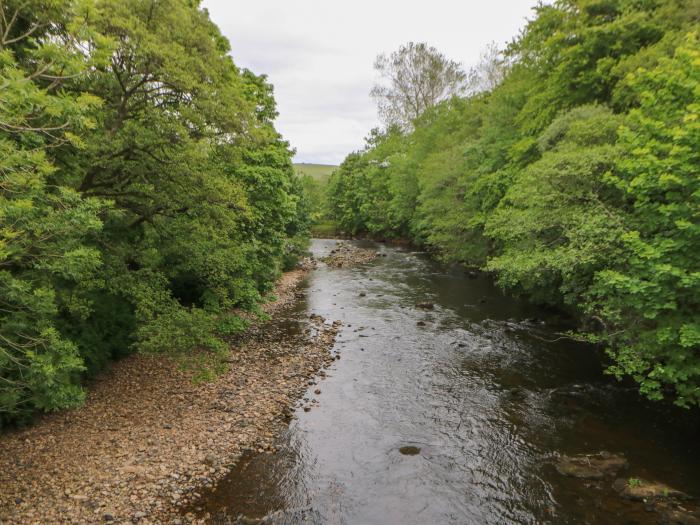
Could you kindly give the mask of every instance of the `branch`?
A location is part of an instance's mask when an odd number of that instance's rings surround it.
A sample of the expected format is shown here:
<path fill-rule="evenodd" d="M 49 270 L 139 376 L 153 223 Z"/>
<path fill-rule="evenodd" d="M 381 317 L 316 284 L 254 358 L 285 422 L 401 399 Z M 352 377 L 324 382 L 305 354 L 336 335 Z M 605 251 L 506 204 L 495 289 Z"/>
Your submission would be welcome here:
<path fill-rule="evenodd" d="M 39 28 L 47 24 L 33 24 L 26 32 L 12 39 L 6 40 L 8 35 L 9 27 L 8 28 L 3 36 L 3 40 L 2 45 L 5 46 L 19 41 L 30 36 Z"/>
<path fill-rule="evenodd" d="M 49 131 L 59 131 L 67 128 L 69 123 L 65 123 L 59 126 L 51 127 L 41 127 L 17 126 L 4 122 L 0 121 L 0 128 L 3 128 L 7 131 L 24 131 L 29 132 L 29 131 L 46 133 L 50 135 Z"/>

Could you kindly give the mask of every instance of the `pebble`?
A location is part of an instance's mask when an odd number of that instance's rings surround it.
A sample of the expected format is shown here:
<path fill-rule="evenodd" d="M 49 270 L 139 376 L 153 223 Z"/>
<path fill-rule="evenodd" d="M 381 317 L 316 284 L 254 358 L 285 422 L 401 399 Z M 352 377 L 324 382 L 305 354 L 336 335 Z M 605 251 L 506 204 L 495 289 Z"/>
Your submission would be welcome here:
<path fill-rule="evenodd" d="M 322 316 L 312 317 L 313 337 L 309 332 L 292 341 L 279 337 L 273 314 L 296 301 L 297 286 L 307 272 L 295 271 L 285 275 L 275 294 L 280 300 L 263 307 L 274 318 L 269 326 L 254 325 L 229 358 L 235 365 L 215 381 L 195 384 L 179 364 L 160 357 L 134 355 L 114 363 L 108 371 L 94 382 L 84 408 L 43 416 L 35 425 L 0 437 L 0 484 L 0 513 L 2 524 L 128 522 L 127 516 L 140 523 L 191 523 L 199 518 L 189 512 L 182 517 L 181 508 L 192 510 L 197 493 L 225 476 L 244 448 L 272 452 L 277 434 L 285 427 L 296 399 L 310 386 L 317 371 L 332 362 L 331 350 L 341 323 L 324 324 Z M 18 462 L 13 458 L 32 458 L 31 462 Z M 99 503 L 109 501 L 109 509 Z"/>
<path fill-rule="evenodd" d="M 328 266 L 338 268 L 349 267 L 372 261 L 378 257 L 377 251 L 360 248 L 348 243 L 342 242 L 335 247 L 328 256 L 322 259 Z M 366 295 L 364 292 L 359 295 L 363 297 Z"/>

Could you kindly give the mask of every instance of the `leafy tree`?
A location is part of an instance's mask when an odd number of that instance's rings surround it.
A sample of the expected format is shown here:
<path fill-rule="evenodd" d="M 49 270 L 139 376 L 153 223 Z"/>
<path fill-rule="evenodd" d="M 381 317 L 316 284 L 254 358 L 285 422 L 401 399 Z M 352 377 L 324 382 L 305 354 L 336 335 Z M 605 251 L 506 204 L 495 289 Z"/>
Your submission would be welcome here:
<path fill-rule="evenodd" d="M 198 4 L 187 0 L 103 0 L 93 5 L 89 0 L 3 1 L 0 25 L 0 266 L 0 425 L 36 410 L 53 410 L 78 404 L 83 396 L 81 382 L 85 374 L 98 372 L 108 361 L 134 350 L 204 356 L 203 374 L 221 369 L 220 354 L 229 348 L 224 338 L 244 327 L 233 308 L 255 310 L 282 270 L 293 266 L 308 237 L 308 204 L 292 168 L 290 148 L 273 127 L 276 111 L 272 88 L 264 77 L 234 66 L 228 43 Z"/>
<path fill-rule="evenodd" d="M 620 258 L 609 260 L 607 268 L 598 272 L 588 295 L 590 311 L 604 321 L 604 330 L 600 338 L 609 345 L 609 352 L 616 362 L 611 371 L 619 376 L 630 375 L 640 382 L 642 392 L 654 399 L 660 399 L 666 386 L 673 385 L 677 402 L 682 405 L 700 404 L 700 324 L 698 320 L 700 289 L 700 100 L 700 47 L 697 34 L 692 34 L 676 51 L 672 58 L 662 58 L 654 69 L 641 69 L 625 78 L 625 82 L 636 97 L 639 105 L 628 114 L 620 133 L 619 146 L 624 153 L 617 162 L 617 169 L 609 175 L 608 182 L 624 193 L 628 227 L 619 233 L 624 252 Z"/>
<path fill-rule="evenodd" d="M 61 151 L 61 176 L 84 196 L 111 199 L 115 210 L 107 217 L 101 243 L 105 266 L 105 284 L 100 300 L 129 303 L 139 328 L 134 333 L 138 347 L 151 351 L 182 350 L 203 347 L 216 351 L 226 348 L 210 330 L 198 330 L 203 336 L 186 344 L 164 335 L 201 324 L 208 326 L 236 306 L 253 308 L 277 276 L 286 252 L 289 224 L 297 218 L 290 150 L 271 125 L 276 114 L 271 88 L 263 78 L 237 68 L 228 56 L 229 46 L 205 13 L 185 1 L 103 1 L 92 22 L 97 31 L 113 43 L 109 60 L 72 86 L 75 91 L 88 91 L 104 101 L 93 116 L 100 123 L 86 138 L 88 149 Z"/>
<path fill-rule="evenodd" d="M 471 95 L 486 91 L 491 91 L 497 87 L 503 80 L 507 71 L 508 63 L 505 57 L 495 42 L 490 42 L 480 56 L 478 63 L 468 70 L 466 84 L 466 92 Z"/>
<path fill-rule="evenodd" d="M 88 36 L 86 21 L 91 11 L 89 4 L 73 5 L 67 2 L 3 2 L 0 20 L 0 263 L 0 424 L 34 408 L 49 410 L 76 405 L 83 399 L 83 393 L 76 381 L 84 367 L 77 346 L 59 331 L 56 320 L 59 309 L 66 309 L 79 318 L 90 308 L 85 285 L 97 279 L 101 263 L 100 254 L 89 242 L 102 228 L 100 217 L 106 203 L 97 199 L 84 199 L 72 188 L 54 182 L 55 169 L 49 151 L 67 143 L 80 150 L 84 145 L 78 135 L 95 125 L 88 112 L 98 104 L 98 99 L 82 93 L 69 94 L 60 89 L 68 79 L 85 71 L 89 63 L 80 46 L 80 39 Z"/>
<path fill-rule="evenodd" d="M 383 54 L 378 55 L 374 67 L 382 79 L 389 84 L 376 84 L 370 94 L 376 99 L 380 116 L 388 126 L 396 125 L 404 129 L 411 129 L 413 121 L 419 117 L 426 109 L 433 106 L 441 101 L 464 92 L 466 76 L 459 63 L 449 60 L 435 48 L 424 43 L 410 42 L 389 55 Z"/>
<path fill-rule="evenodd" d="M 407 237 L 429 248 L 441 259 L 477 265 L 491 272 L 503 286 L 530 299 L 568 309 L 580 318 L 580 337 L 603 344 L 613 360 L 608 372 L 638 381 L 642 393 L 655 400 L 668 395 L 682 406 L 700 405 L 700 334 L 697 320 L 700 240 L 698 236 L 699 154 L 698 120 L 700 3 L 695 0 L 559 0 L 536 8 L 536 16 L 503 54 L 485 65 L 504 66 L 502 78 L 471 88 L 466 96 L 442 101 L 426 109 L 393 139 L 389 130 L 374 137 L 363 151 L 349 155 L 331 187 L 332 212 L 353 232 Z M 480 79 L 481 65 L 471 77 Z"/>
<path fill-rule="evenodd" d="M 580 106 L 558 118 L 539 137 L 538 144 L 542 157 L 517 174 L 496 209 L 486 222 L 486 234 L 499 242 L 499 254 L 489 260 L 487 267 L 496 273 L 503 285 L 519 288 L 537 299 L 555 304 L 566 303 L 576 305 L 590 285 L 594 273 L 620 254 L 618 246 L 619 231 L 626 226 L 619 208 L 621 201 L 618 193 L 606 183 L 606 176 L 615 165 L 620 153 L 615 145 L 620 119 L 608 109 L 600 106 Z"/>

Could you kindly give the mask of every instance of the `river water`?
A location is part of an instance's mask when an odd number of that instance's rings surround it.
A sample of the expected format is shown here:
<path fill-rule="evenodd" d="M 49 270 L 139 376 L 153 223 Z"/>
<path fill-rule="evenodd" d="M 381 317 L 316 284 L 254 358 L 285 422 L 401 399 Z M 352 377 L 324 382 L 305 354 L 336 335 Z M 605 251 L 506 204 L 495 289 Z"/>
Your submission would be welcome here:
<path fill-rule="evenodd" d="M 396 247 L 361 242 L 382 252 L 378 260 L 355 268 L 333 269 L 321 264 L 306 280 L 306 296 L 288 316 L 301 327 L 312 312 L 344 324 L 333 351 L 342 355 L 310 389 L 274 454 L 249 453 L 217 488 L 197 502 L 198 511 L 256 518 L 274 513 L 276 523 L 370 524 L 655 524 L 659 517 L 640 503 L 623 500 L 611 490 L 612 480 L 593 482 L 560 476 L 551 464 L 558 454 L 594 453 L 603 450 L 624 454 L 631 466 L 621 476 L 658 480 L 696 496 L 700 495 L 700 468 L 697 414 L 642 401 L 631 386 L 619 383 L 602 373 L 602 355 L 590 346 L 558 338 L 557 333 L 568 328 L 561 318 L 503 294 L 486 275 L 469 276 L 462 268 L 442 266 L 420 253 Z M 338 241 L 316 240 L 311 248 L 318 259 L 328 253 Z M 421 301 L 435 304 L 431 311 L 415 306 Z"/>

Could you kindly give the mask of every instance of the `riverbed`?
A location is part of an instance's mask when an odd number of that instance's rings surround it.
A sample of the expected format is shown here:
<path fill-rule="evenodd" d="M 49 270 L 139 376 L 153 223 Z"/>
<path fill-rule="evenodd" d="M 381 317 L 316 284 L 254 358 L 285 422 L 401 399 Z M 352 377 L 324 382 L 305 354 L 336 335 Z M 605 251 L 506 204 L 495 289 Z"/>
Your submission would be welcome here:
<path fill-rule="evenodd" d="M 335 363 L 311 384 L 288 429 L 279 437 L 275 453 L 248 452 L 225 479 L 192 506 L 197 515 L 213 515 L 212 521 L 230 522 L 233 518 L 273 516 L 275 523 L 358 524 L 611 524 L 657 524 L 659 516 L 643 503 L 624 500 L 611 489 L 614 477 L 592 482 L 560 475 L 553 466 L 559 456 L 607 451 L 625 456 L 630 466 L 617 477 L 658 480 L 696 496 L 700 495 L 700 461 L 696 457 L 698 438 L 697 414 L 641 400 L 633 385 L 618 382 L 602 372 L 604 356 L 600 350 L 558 335 L 570 328 L 570 320 L 504 294 L 488 276 L 433 262 L 426 254 L 399 247 L 359 241 L 361 246 L 379 250 L 380 258 L 353 268 L 331 268 L 322 264 L 306 279 L 304 296 L 284 320 L 291 334 L 301 331 L 311 313 L 344 323 L 333 349 Z M 339 241 L 315 240 L 311 249 L 317 259 L 327 255 Z"/>

